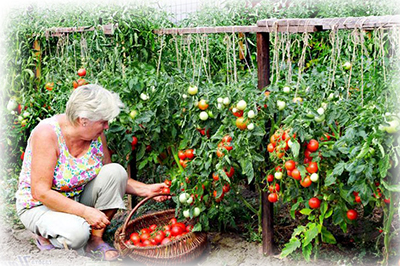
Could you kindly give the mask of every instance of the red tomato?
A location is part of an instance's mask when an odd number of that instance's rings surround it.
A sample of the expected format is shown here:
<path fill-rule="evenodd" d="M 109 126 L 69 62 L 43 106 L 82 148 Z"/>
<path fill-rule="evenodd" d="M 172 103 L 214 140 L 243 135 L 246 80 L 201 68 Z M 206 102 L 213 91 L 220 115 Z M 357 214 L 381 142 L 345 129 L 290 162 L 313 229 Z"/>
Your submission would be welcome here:
<path fill-rule="evenodd" d="M 171 230 L 171 226 L 169 225 L 164 225 L 163 228 L 164 231 L 170 231 Z"/>
<path fill-rule="evenodd" d="M 317 140 L 313 139 L 311 139 L 307 145 L 307 149 L 312 152 L 314 152 L 318 150 L 319 146 L 319 144 Z"/>
<path fill-rule="evenodd" d="M 360 196 L 356 195 L 358 196 L 355 196 L 355 201 L 356 203 L 360 203 L 361 201 L 361 200 Z"/>
<path fill-rule="evenodd" d="M 143 241 L 143 246 L 147 247 L 148 246 L 153 246 L 153 245 L 149 239 L 147 239 Z"/>
<path fill-rule="evenodd" d="M 158 245 L 159 244 L 160 244 L 165 237 L 165 233 L 162 231 L 158 231 L 155 236 L 154 239 Z"/>
<path fill-rule="evenodd" d="M 213 191 L 213 195 L 215 199 L 215 200 L 217 203 L 221 202 L 224 196 L 224 194 L 223 192 L 219 198 L 217 198 L 217 194 L 218 194 L 216 190 Z"/>
<path fill-rule="evenodd" d="M 218 148 L 216 152 L 217 156 L 220 158 L 224 156 L 224 154 L 220 148 Z"/>
<path fill-rule="evenodd" d="M 303 187 L 307 187 L 311 186 L 312 182 L 309 176 L 307 176 L 303 179 L 305 180 L 300 181 L 300 183 Z M 293 173 L 292 174 L 293 176 Z"/>
<path fill-rule="evenodd" d="M 138 142 L 138 138 L 134 136 L 133 135 L 131 145 L 133 146 L 137 145 Z"/>
<path fill-rule="evenodd" d="M 314 197 L 310 199 L 309 200 L 309 204 L 310 208 L 315 209 L 316 209 L 320 207 L 320 203 L 321 203 L 319 199 Z"/>
<path fill-rule="evenodd" d="M 312 152 L 310 150 L 306 149 L 305 152 L 305 157 L 309 159 L 313 159 L 312 158 L 310 155 Z"/>
<path fill-rule="evenodd" d="M 268 201 L 269 201 L 273 203 L 275 203 L 278 199 L 278 197 L 276 193 L 270 193 L 268 196 Z"/>
<path fill-rule="evenodd" d="M 24 150 L 21 154 L 20 158 L 23 162 L 24 158 Z"/>
<path fill-rule="evenodd" d="M 141 240 L 139 234 L 136 232 L 135 232 L 130 235 L 130 239 L 134 245 L 138 245 L 136 244 L 139 243 Z"/>
<path fill-rule="evenodd" d="M 282 172 L 282 167 L 278 165 L 278 166 L 275 167 L 275 171 L 278 172 Z"/>
<path fill-rule="evenodd" d="M 349 220 L 353 220 L 357 219 L 358 215 L 358 214 L 355 210 L 351 209 L 347 211 L 347 217 Z"/>
<path fill-rule="evenodd" d="M 78 86 L 77 80 L 76 82 L 74 79 L 73 83 L 73 87 L 75 90 Z"/>
<path fill-rule="evenodd" d="M 231 143 L 232 142 L 225 142 L 223 146 L 225 149 L 229 151 L 233 149 L 233 147 Z"/>
<path fill-rule="evenodd" d="M 158 245 L 157 240 L 156 242 L 155 238 L 151 238 L 149 239 L 150 241 L 152 246 L 154 246 Z"/>
<path fill-rule="evenodd" d="M 85 68 L 80 68 L 77 73 L 79 76 L 84 77 L 86 75 L 86 71 Z"/>
<path fill-rule="evenodd" d="M 306 169 L 310 174 L 315 173 L 318 171 L 318 164 L 315 162 L 310 162 L 306 168 Z"/>
<path fill-rule="evenodd" d="M 152 232 L 153 232 L 157 229 L 157 225 L 155 224 L 153 224 L 149 226 L 149 230 Z"/>
<path fill-rule="evenodd" d="M 230 178 L 232 178 L 234 174 L 234 168 L 231 166 L 229 170 L 229 173 L 226 169 L 225 167 L 224 170 L 224 171 L 226 175 Z"/>
<path fill-rule="evenodd" d="M 230 185 L 229 184 L 225 184 L 222 189 L 223 189 L 223 192 L 226 193 L 230 191 Z"/>
<path fill-rule="evenodd" d="M 144 243 L 145 240 L 149 240 L 151 237 L 150 233 L 144 233 L 140 234 L 140 240 Z"/>
<path fill-rule="evenodd" d="M 243 110 L 239 110 L 235 112 L 232 112 L 234 116 L 239 117 L 237 118 L 242 117 L 243 117 L 243 112 L 244 114 Z"/>
<path fill-rule="evenodd" d="M 289 160 L 287 161 L 286 161 L 284 166 L 285 166 L 286 169 L 292 171 L 294 169 L 295 169 L 296 166 L 294 161 L 293 160 Z"/>
<path fill-rule="evenodd" d="M 300 171 L 296 168 L 292 170 L 292 177 L 297 180 L 301 180 L 301 176 Z"/>
<path fill-rule="evenodd" d="M 172 241 L 171 240 L 171 239 L 167 237 L 168 238 L 164 238 L 161 243 L 161 245 L 164 245 Z"/>
<path fill-rule="evenodd" d="M 165 233 L 165 237 L 170 237 L 171 235 L 171 230 L 165 230 L 164 233 Z"/>
<path fill-rule="evenodd" d="M 191 232 L 192 231 L 194 226 L 192 225 L 187 225 L 186 228 L 186 232 Z"/>
<path fill-rule="evenodd" d="M 390 198 L 386 199 L 384 199 L 384 201 L 386 204 L 390 204 Z"/>
<path fill-rule="evenodd" d="M 184 160 L 180 159 L 180 161 L 179 161 L 182 167 L 185 168 L 187 167 L 188 160 Z"/>
<path fill-rule="evenodd" d="M 179 149 L 178 154 L 179 159 L 184 160 L 186 159 L 186 155 L 184 151 L 180 150 Z"/>
<path fill-rule="evenodd" d="M 194 149 L 187 149 L 185 152 L 185 154 L 186 158 L 191 159 L 195 158 L 194 157 Z"/>
<path fill-rule="evenodd" d="M 267 181 L 269 182 L 273 182 L 274 178 L 274 175 L 270 174 L 267 176 Z"/>
<path fill-rule="evenodd" d="M 307 164 L 312 161 L 312 158 L 309 158 L 305 157 L 304 160 L 304 164 Z"/>
<path fill-rule="evenodd" d="M 165 194 L 170 194 L 170 188 L 169 187 L 165 187 L 163 188 L 162 189 L 162 193 Z"/>
<path fill-rule="evenodd" d="M 212 175 L 213 180 L 218 181 L 219 179 L 219 175 L 218 177 L 217 173 L 214 172 Z"/>
<path fill-rule="evenodd" d="M 169 224 L 173 225 L 177 223 L 177 219 L 175 218 L 171 218 L 169 222 Z"/>
<path fill-rule="evenodd" d="M 292 177 L 292 171 L 291 170 L 287 170 L 287 175 L 291 177 Z"/>
<path fill-rule="evenodd" d="M 169 187 L 170 187 L 172 183 L 169 179 L 167 179 L 163 182 Z"/>
<path fill-rule="evenodd" d="M 269 143 L 267 146 L 267 148 L 268 152 L 272 153 L 275 149 L 275 147 L 273 143 Z"/>
<path fill-rule="evenodd" d="M 227 143 L 232 141 L 232 137 L 230 135 L 226 135 L 222 138 L 222 142 L 225 143 Z"/>
<path fill-rule="evenodd" d="M 185 231 L 182 229 L 183 228 L 177 225 L 173 225 L 175 226 L 172 226 L 171 230 L 171 234 L 172 236 L 176 236 L 180 235 Z M 185 229 L 186 231 L 186 228 Z"/>
<path fill-rule="evenodd" d="M 144 228 L 140 230 L 140 235 L 147 233 L 148 233 L 152 232 L 147 228 Z"/>

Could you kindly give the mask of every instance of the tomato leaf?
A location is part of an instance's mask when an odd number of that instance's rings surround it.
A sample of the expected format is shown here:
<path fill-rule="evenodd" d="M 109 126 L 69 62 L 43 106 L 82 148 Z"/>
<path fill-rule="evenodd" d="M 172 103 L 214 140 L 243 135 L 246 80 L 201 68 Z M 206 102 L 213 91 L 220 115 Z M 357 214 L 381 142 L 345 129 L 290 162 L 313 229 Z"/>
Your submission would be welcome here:
<path fill-rule="evenodd" d="M 309 228 L 304 234 L 303 247 L 307 246 L 318 234 L 318 228 L 316 224 L 314 223 L 310 223 L 306 226 Z"/>
<path fill-rule="evenodd" d="M 386 154 L 379 162 L 379 172 L 381 177 L 384 178 L 386 177 L 388 169 L 390 168 L 390 159 L 389 154 Z"/>
<path fill-rule="evenodd" d="M 302 245 L 299 239 L 295 237 L 292 237 L 289 242 L 285 244 L 285 246 L 282 250 L 280 257 L 283 258 L 287 256 L 293 252 Z"/>
<path fill-rule="evenodd" d="M 336 244 L 336 240 L 332 233 L 327 230 L 326 227 L 322 226 L 321 231 L 321 237 L 323 242 L 325 243 L 332 244 Z"/>
<path fill-rule="evenodd" d="M 308 208 L 303 208 L 305 209 L 300 210 L 300 213 L 304 215 L 310 215 L 312 212 L 312 210 Z"/>
<path fill-rule="evenodd" d="M 290 148 L 292 152 L 294 158 L 298 158 L 300 149 L 300 145 L 298 141 L 296 140 L 297 141 L 293 141 L 291 148 Z"/>
<path fill-rule="evenodd" d="M 384 180 L 380 181 L 382 182 L 382 184 L 385 188 L 386 189 L 393 192 L 400 192 L 400 184 L 396 185 L 391 185 L 384 181 Z"/>
<path fill-rule="evenodd" d="M 306 245 L 305 246 L 303 242 L 302 253 L 303 251 L 303 256 L 308 263 L 310 260 L 310 258 L 312 250 L 312 244 L 310 243 Z"/>

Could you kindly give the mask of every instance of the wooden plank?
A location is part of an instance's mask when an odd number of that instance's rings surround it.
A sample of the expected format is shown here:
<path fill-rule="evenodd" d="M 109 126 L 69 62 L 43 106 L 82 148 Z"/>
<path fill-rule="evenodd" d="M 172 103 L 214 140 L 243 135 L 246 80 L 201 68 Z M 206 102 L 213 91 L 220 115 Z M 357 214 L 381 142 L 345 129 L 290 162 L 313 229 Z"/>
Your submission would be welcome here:
<path fill-rule="evenodd" d="M 389 16 L 379 16 L 357 17 L 347 17 L 325 18 L 313 18 L 297 19 L 299 18 L 291 19 L 270 19 L 260 20 L 256 23 L 258 27 L 266 27 L 268 28 L 273 27 L 278 28 L 283 27 L 308 26 L 315 26 L 316 28 L 320 28 L 324 30 L 329 30 L 335 27 L 338 29 L 350 29 L 359 28 L 364 29 L 379 28 L 383 28 L 400 27 L 400 15 L 391 15 Z"/>
<path fill-rule="evenodd" d="M 257 53 L 258 75 L 258 88 L 263 91 L 270 83 L 270 48 L 269 33 L 257 33 Z M 262 247 L 263 254 L 268 256 L 273 254 L 273 204 L 268 201 L 268 193 L 266 190 L 261 192 L 262 203 L 262 236 L 263 240 Z M 266 126 L 266 131 L 269 132 L 270 131 L 271 123 L 269 119 Z"/>
<path fill-rule="evenodd" d="M 292 33 L 301 32 L 313 32 L 317 31 L 317 28 L 311 25 L 306 26 L 294 26 L 273 28 L 252 26 L 236 26 L 214 27 L 208 27 L 186 28 L 167 28 L 154 30 L 154 33 L 161 35 L 170 34 L 176 35 L 191 34 L 199 34 L 236 33 L 240 32 L 243 33 L 271 32 L 275 32 L 276 30 L 279 32 L 288 32 Z"/>
<path fill-rule="evenodd" d="M 96 29 L 94 26 L 81 26 L 79 27 L 69 27 L 51 28 L 46 30 L 45 33 L 46 37 L 59 37 L 69 33 L 80 33 L 84 32 L 93 31 Z M 97 28 L 98 29 L 103 31 L 105 35 L 113 35 L 114 33 L 114 29 L 119 26 L 117 25 L 112 24 L 108 24 L 106 25 L 102 25 Z"/>

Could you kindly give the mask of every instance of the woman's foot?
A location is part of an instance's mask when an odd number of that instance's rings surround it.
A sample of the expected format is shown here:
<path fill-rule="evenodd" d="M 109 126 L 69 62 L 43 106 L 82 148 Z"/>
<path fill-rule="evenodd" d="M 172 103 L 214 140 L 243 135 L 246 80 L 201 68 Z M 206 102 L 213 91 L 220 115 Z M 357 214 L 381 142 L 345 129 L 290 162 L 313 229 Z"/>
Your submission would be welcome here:
<path fill-rule="evenodd" d="M 35 239 L 37 247 L 42 251 L 45 250 L 50 250 L 55 248 L 49 240 L 50 239 L 45 238 L 41 236 L 37 235 Z"/>
<path fill-rule="evenodd" d="M 86 246 L 85 251 L 96 257 L 101 257 L 102 260 L 109 261 L 116 260 L 119 256 L 120 255 L 118 251 L 107 243 L 103 241 L 103 239 L 99 237 L 96 237 L 92 236 L 90 240 L 88 242 Z"/>

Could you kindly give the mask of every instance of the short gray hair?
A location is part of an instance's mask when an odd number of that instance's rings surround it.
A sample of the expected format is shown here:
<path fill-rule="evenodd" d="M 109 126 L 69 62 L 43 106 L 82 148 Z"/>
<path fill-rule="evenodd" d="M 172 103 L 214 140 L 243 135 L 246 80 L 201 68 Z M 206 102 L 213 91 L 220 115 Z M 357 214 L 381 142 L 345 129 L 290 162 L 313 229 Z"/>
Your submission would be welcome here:
<path fill-rule="evenodd" d="M 71 95 L 67 103 L 66 108 L 66 115 L 68 119 L 71 123 L 76 124 L 77 118 L 86 118 L 92 121 L 98 121 L 100 120 L 109 121 L 117 117 L 120 112 L 120 108 L 124 108 L 124 104 L 121 101 L 117 93 L 112 92 L 106 89 L 99 85 L 93 84 L 89 84 L 87 85 L 81 86 L 75 89 Z"/>

